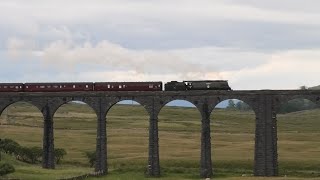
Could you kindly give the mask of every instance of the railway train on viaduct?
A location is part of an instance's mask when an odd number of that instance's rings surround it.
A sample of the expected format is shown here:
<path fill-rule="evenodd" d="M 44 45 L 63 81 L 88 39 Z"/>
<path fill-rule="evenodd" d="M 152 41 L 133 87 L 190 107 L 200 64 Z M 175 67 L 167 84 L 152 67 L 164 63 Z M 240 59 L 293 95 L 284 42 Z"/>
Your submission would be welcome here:
<path fill-rule="evenodd" d="M 163 91 L 163 84 L 160 80 L 156 82 L 61 82 L 39 83 L 0 83 L 0 92 L 55 92 L 86 91 Z M 226 80 L 201 80 L 199 81 L 184 81 L 180 82 L 176 81 L 167 82 L 164 86 L 164 91 L 179 91 L 202 90 L 231 90 Z"/>

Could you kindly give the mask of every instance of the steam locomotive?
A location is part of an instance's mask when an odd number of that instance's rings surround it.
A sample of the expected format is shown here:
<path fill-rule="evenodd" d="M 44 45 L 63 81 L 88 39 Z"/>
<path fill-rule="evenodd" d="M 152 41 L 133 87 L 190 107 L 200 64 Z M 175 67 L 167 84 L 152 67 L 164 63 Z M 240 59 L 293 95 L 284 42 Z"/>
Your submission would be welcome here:
<path fill-rule="evenodd" d="M 63 82 L 41 83 L 0 83 L 0 92 L 61 92 L 84 91 L 163 91 L 162 81 L 156 82 Z M 201 90 L 232 90 L 229 86 L 227 81 L 223 80 L 203 80 L 201 81 L 184 81 L 180 82 L 176 81 L 167 82 L 165 85 L 164 91 L 178 91 Z"/>
<path fill-rule="evenodd" d="M 181 81 L 183 82 L 172 81 L 165 84 L 165 90 L 168 91 L 175 91 L 194 90 L 231 90 L 231 88 L 229 86 L 227 81 L 223 80 L 203 80 L 199 81 Z"/>

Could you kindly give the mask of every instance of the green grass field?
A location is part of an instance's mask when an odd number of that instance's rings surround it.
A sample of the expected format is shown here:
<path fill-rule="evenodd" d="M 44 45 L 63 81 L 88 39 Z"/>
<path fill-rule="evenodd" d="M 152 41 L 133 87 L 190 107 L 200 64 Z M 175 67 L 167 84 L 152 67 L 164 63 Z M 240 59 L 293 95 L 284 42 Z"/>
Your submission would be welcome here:
<path fill-rule="evenodd" d="M 11 162 L 16 168 L 16 172 L 7 177 L 29 179 L 53 179 L 78 175 L 92 171 L 84 152 L 89 151 L 94 151 L 96 143 L 96 114 L 86 105 L 70 103 L 59 108 L 54 117 L 54 128 L 55 148 L 66 148 L 67 154 L 55 170 L 49 170 L 41 169 L 41 165 L 31 165 L 18 162 L 11 157 L 3 154 L 3 161 Z M 148 116 L 142 106 L 132 105 L 117 105 L 112 107 L 107 116 L 107 140 L 109 175 L 102 178 L 90 178 L 93 179 L 143 179 L 148 157 Z M 215 175 L 215 179 L 258 179 L 252 176 L 253 172 L 254 144 L 254 111 L 244 112 L 232 110 L 215 109 L 211 116 L 212 157 Z M 160 150 L 161 180 L 178 179 L 199 179 L 200 143 L 200 113 L 194 108 L 164 107 L 159 116 L 159 136 Z M 279 171 L 281 178 L 257 178 L 260 179 L 303 179 L 307 177 L 313 180 L 320 176 L 320 109 L 315 110 L 303 111 L 278 116 L 278 135 Z M 17 103 L 8 107 L 2 114 L 0 118 L 0 138 L 10 138 L 26 146 L 37 146 L 42 147 L 43 120 L 39 110 L 27 103 Z"/>

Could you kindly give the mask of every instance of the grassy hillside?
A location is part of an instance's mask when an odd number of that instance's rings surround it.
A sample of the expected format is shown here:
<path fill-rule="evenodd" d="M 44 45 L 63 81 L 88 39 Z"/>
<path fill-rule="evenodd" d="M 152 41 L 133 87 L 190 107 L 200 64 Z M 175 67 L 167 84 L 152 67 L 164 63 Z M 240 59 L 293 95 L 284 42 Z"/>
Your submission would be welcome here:
<path fill-rule="evenodd" d="M 308 88 L 309 89 L 316 90 L 320 90 L 320 85 L 319 85 L 317 86 L 316 86 Z"/>
<path fill-rule="evenodd" d="M 64 148 L 68 153 L 62 161 L 62 165 L 58 165 L 56 170 L 42 170 L 39 165 L 31 166 L 16 162 L 10 157 L 5 157 L 4 160 L 14 162 L 18 171 L 9 177 L 23 177 L 23 179 L 32 179 L 36 178 L 43 179 L 62 177 L 92 171 L 84 154 L 87 151 L 94 151 L 96 142 L 96 114 L 86 105 L 72 103 L 62 106 L 54 116 L 54 135 L 56 148 Z M 143 179 L 148 157 L 148 116 L 142 106 L 128 105 L 115 105 L 107 115 L 107 143 L 109 168 L 110 174 L 106 179 Z M 162 170 L 163 179 L 198 179 L 200 152 L 200 113 L 194 108 L 164 107 L 159 116 L 160 163 Z M 254 152 L 254 113 L 219 109 L 215 109 L 211 115 L 212 157 L 214 169 L 217 178 L 228 179 L 232 177 L 236 179 L 246 179 L 252 175 Z M 278 115 L 279 156 L 280 174 L 289 176 L 304 177 L 316 177 L 320 175 L 319 167 L 320 163 L 320 130 L 320 110 L 304 111 L 282 115 Z M 0 117 L 0 138 L 10 138 L 26 146 L 42 146 L 43 120 L 39 110 L 27 103 L 16 103 L 9 107 Z"/>

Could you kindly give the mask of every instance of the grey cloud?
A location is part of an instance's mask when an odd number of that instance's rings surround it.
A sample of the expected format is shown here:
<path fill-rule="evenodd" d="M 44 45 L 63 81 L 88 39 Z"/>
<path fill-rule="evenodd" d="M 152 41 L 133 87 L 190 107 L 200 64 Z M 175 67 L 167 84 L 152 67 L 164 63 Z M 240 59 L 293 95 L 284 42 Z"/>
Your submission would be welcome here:
<path fill-rule="evenodd" d="M 166 50 L 205 47 L 210 46 L 228 48 L 238 48 L 246 50 L 252 50 L 260 52 L 265 52 L 290 49 L 315 48 L 320 46 L 320 26 L 295 25 L 254 22 L 215 21 L 208 23 L 198 23 L 181 26 L 178 24 L 162 24 L 151 27 L 159 32 L 147 33 L 141 33 L 140 30 L 144 27 L 136 26 L 127 26 L 127 25 L 112 27 L 108 25 L 108 22 L 102 22 L 103 26 L 99 24 L 81 25 L 72 25 L 44 26 L 40 28 L 36 36 L 28 36 L 9 30 L 3 30 L 0 25 L 1 32 L 0 37 L 0 48 L 4 48 L 8 37 L 21 37 L 25 39 L 32 39 L 36 41 L 36 45 L 40 48 L 53 41 L 60 40 L 66 40 L 70 39 L 80 44 L 86 41 L 96 44 L 105 39 L 116 44 L 120 44 L 124 47 L 132 49 L 152 49 L 157 50 L 161 49 Z"/>
<path fill-rule="evenodd" d="M 260 0 L 261 1 L 253 0 L 223 0 L 223 2 L 232 4 L 245 5 L 253 6 L 254 7 L 264 9 L 278 10 L 283 11 L 291 11 L 302 12 L 306 12 L 311 13 L 309 12 L 317 13 L 319 12 L 320 2 L 317 0 L 307 0 L 303 1 L 299 0 L 280 0 L 282 1 L 276 0 L 270 0 L 266 1 Z"/>
<path fill-rule="evenodd" d="M 112 42 L 123 45 L 125 47 L 133 49 L 168 49 L 193 48 L 211 46 L 219 47 L 248 49 L 262 52 L 270 51 L 318 47 L 320 43 L 320 26 L 296 25 L 255 22 L 214 21 L 207 23 L 198 23 L 181 26 L 178 24 L 164 24 L 151 27 L 160 31 L 156 34 L 140 33 L 141 26 L 129 26 L 125 25 L 114 28 L 107 25 L 100 27 L 99 25 L 85 26 L 80 26 L 80 25 L 71 27 L 72 30 L 85 32 L 92 42 L 96 43 L 103 39 L 107 39 Z M 126 29 L 130 29 L 130 31 L 125 31 Z"/>
<path fill-rule="evenodd" d="M 281 6 L 276 7 L 276 1 L 252 1 L 248 0 L 230 1 L 211 1 L 207 0 L 196 3 L 192 1 L 170 1 L 141 1 L 137 2 L 127 1 L 95 1 L 91 2 L 85 1 L 58 1 L 54 3 L 47 1 L 13 1 L 9 3 L 0 2 L 0 8 L 4 10 L 0 12 L 0 48 L 4 47 L 7 37 L 24 37 L 37 40 L 36 44 L 41 47 L 53 41 L 71 39 L 80 43 L 87 41 L 97 43 L 104 39 L 131 49 L 171 49 L 204 47 L 208 46 L 233 48 L 252 49 L 259 51 L 270 51 L 301 48 L 317 47 L 320 43 L 320 14 L 316 12 L 309 13 L 308 8 L 318 7 L 317 2 L 305 3 L 305 11 L 297 11 L 293 8 L 289 11 L 281 11 Z M 298 7 L 299 1 L 293 1 L 291 7 Z M 68 7 L 74 7 L 72 10 Z"/>

